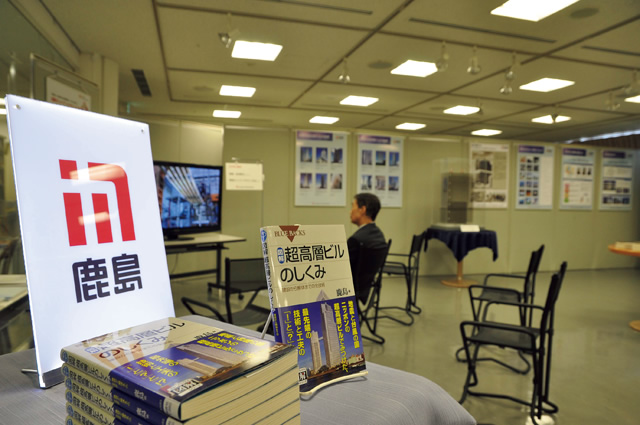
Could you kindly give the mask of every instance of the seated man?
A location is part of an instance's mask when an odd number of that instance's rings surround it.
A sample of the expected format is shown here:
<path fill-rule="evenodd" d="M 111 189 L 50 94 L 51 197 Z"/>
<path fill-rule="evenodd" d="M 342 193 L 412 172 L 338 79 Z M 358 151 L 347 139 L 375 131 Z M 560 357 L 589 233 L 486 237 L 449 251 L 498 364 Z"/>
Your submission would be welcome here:
<path fill-rule="evenodd" d="M 360 193 L 355 196 L 352 205 L 350 216 L 352 223 L 359 226 L 355 233 L 347 240 L 347 244 L 348 248 L 352 273 L 356 271 L 356 264 L 358 260 L 358 251 L 361 245 L 368 248 L 379 248 L 387 246 L 382 232 L 376 225 L 374 221 L 381 207 L 380 201 L 376 195 L 369 193 Z"/>

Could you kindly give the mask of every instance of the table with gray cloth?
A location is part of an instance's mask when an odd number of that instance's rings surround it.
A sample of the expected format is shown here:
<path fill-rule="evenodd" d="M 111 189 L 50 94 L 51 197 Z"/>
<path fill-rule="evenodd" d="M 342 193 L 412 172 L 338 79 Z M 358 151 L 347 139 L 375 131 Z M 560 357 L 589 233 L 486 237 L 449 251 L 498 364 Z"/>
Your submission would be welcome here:
<path fill-rule="evenodd" d="M 472 425 L 477 423 L 473 417 L 438 385 L 421 376 L 367 362 L 368 375 L 334 384 L 321 389 L 312 396 L 301 401 L 301 424 L 383 424 L 396 425 L 411 424 L 454 425 Z M 0 424 L 63 424 L 66 416 L 65 409 L 64 385 L 58 385 L 45 390 L 38 388 L 36 375 L 22 373 L 21 368 L 35 368 L 35 354 L 33 349 L 0 356 Z M 187 319 L 251 335 L 259 335 L 256 332 L 199 316 L 186 316 Z"/>

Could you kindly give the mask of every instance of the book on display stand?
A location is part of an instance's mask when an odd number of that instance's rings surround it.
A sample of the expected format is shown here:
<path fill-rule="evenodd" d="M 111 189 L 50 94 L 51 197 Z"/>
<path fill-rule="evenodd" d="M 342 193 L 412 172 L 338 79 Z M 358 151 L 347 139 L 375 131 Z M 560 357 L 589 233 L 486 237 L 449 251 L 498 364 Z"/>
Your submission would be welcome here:
<path fill-rule="evenodd" d="M 290 225 L 286 226 L 268 226 L 261 229 L 261 239 L 272 313 L 275 341 L 295 345 L 298 353 L 298 377 L 301 394 L 308 395 L 329 384 L 367 374 L 364 351 L 361 341 L 356 295 L 354 289 L 344 227 L 339 225 Z"/>

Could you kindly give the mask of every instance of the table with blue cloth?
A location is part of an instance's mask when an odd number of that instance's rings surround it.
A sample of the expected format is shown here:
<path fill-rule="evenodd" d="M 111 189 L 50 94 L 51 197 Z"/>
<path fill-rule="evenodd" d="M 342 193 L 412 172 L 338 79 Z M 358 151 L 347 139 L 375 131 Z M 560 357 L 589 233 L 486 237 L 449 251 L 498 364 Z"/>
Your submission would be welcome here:
<path fill-rule="evenodd" d="M 463 278 L 463 260 L 469 251 L 477 248 L 484 247 L 490 248 L 493 252 L 493 262 L 498 258 L 497 236 L 495 231 L 481 229 L 480 231 L 474 232 L 464 232 L 456 228 L 447 229 L 435 227 L 431 227 L 427 229 L 425 237 L 425 249 L 426 251 L 430 239 L 434 238 L 439 240 L 445 244 L 452 252 L 458 263 L 456 277 L 452 279 L 445 279 L 441 281 L 444 285 L 456 287 L 467 287 L 477 282 Z"/>

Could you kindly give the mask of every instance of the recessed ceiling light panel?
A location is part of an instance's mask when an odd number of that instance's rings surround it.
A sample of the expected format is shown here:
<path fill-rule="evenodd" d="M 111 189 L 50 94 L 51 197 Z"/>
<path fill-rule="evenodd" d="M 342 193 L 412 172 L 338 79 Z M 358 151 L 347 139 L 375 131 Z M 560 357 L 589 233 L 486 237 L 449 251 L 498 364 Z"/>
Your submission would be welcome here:
<path fill-rule="evenodd" d="M 630 97 L 625 99 L 625 102 L 640 103 L 640 95 L 636 95 L 638 96 Z"/>
<path fill-rule="evenodd" d="M 476 113 L 481 109 L 478 107 L 468 106 L 458 105 L 453 107 L 452 107 L 445 110 L 443 112 L 447 114 L 462 115 L 468 115 Z"/>
<path fill-rule="evenodd" d="M 552 124 L 567 121 L 571 119 L 571 117 L 558 115 L 555 118 L 551 115 L 545 115 L 547 116 L 536 117 L 538 118 L 534 118 L 530 121 L 544 124 Z"/>
<path fill-rule="evenodd" d="M 338 117 L 317 116 L 315 116 L 309 120 L 310 123 L 323 124 L 333 124 L 338 121 L 340 121 Z"/>
<path fill-rule="evenodd" d="M 219 94 L 222 96 L 250 97 L 252 97 L 257 89 L 253 87 L 233 86 L 227 85 L 222 85 Z"/>
<path fill-rule="evenodd" d="M 214 110 L 213 115 L 213 117 L 220 118 L 239 118 L 241 115 L 241 111 L 221 110 Z"/>
<path fill-rule="evenodd" d="M 358 96 L 351 95 L 341 100 L 340 104 L 344 105 L 363 106 L 369 106 L 374 103 L 376 103 L 379 99 L 379 98 Z"/>
<path fill-rule="evenodd" d="M 438 71 L 435 64 L 430 62 L 426 62 L 410 60 L 408 60 L 391 71 L 390 70 L 391 74 L 400 75 L 412 76 L 419 77 L 425 77 L 434 73 Z"/>
<path fill-rule="evenodd" d="M 411 130 L 413 131 L 421 129 L 427 126 L 425 125 L 427 124 L 417 123 L 410 123 L 406 122 L 398 125 L 394 128 L 404 130 Z"/>
<path fill-rule="evenodd" d="M 255 42 L 251 42 L 238 40 L 236 41 L 231 55 L 233 58 L 261 60 L 266 61 L 274 61 L 284 46 L 274 44 Z"/>
<path fill-rule="evenodd" d="M 556 79 L 552 78 L 543 78 L 538 80 L 528 83 L 519 87 L 521 90 L 525 90 L 543 92 L 548 92 L 556 90 L 573 85 L 575 82 L 567 80 Z"/>
<path fill-rule="evenodd" d="M 476 130 L 471 132 L 472 135 L 481 136 L 486 136 L 484 137 L 497 135 L 502 133 L 503 132 L 499 130 L 489 129 L 479 129 L 481 130 Z"/>
<path fill-rule="evenodd" d="M 497 8 L 491 11 L 491 14 L 512 18 L 537 22 L 573 4 L 579 0 L 538 0 L 534 1 L 528 0 L 509 0 Z"/>

